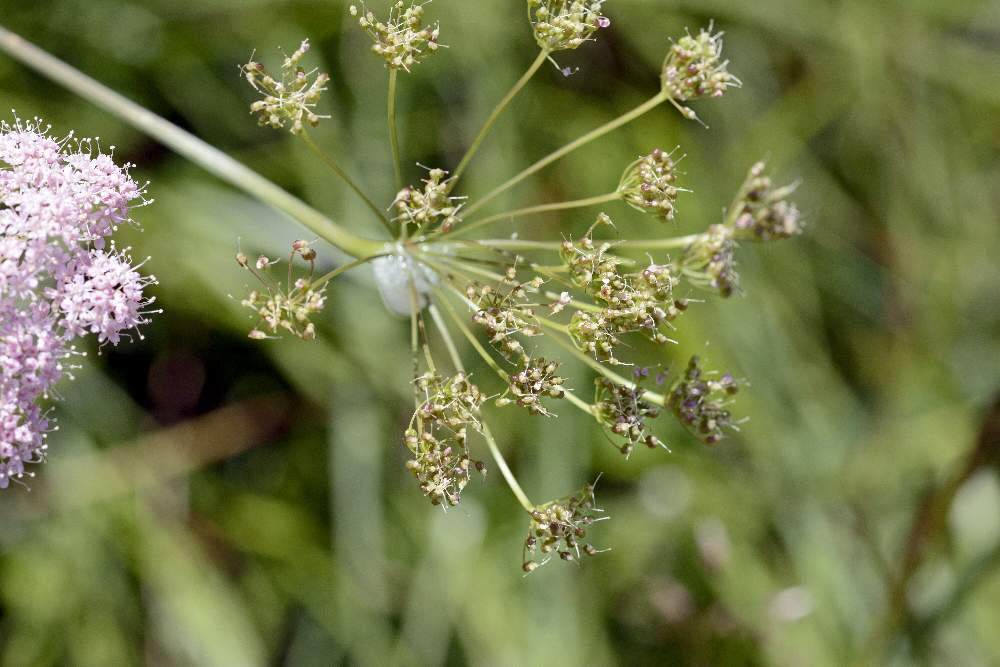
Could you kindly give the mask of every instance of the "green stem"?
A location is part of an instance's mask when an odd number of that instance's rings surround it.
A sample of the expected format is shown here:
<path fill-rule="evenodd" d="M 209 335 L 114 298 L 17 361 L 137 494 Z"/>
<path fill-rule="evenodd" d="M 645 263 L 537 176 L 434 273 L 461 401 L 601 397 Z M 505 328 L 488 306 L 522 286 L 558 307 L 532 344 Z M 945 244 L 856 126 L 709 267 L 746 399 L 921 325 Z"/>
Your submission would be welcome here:
<path fill-rule="evenodd" d="M 452 189 L 456 185 L 492 128 L 502 113 L 520 91 L 530 80 L 549 57 L 550 51 L 542 49 L 538 56 L 528 69 L 494 109 L 465 153 L 454 173 L 451 184 Z"/>
<path fill-rule="evenodd" d="M 440 255 L 425 252 L 420 255 L 422 260 L 433 266 L 439 262 L 449 267 L 453 270 L 485 278 L 499 282 L 503 280 L 503 276 L 494 272 L 470 264 L 466 262 L 462 262 L 446 255 Z M 433 259 L 428 258 L 428 255 L 432 255 Z"/>
<path fill-rule="evenodd" d="M 596 417 L 594 410 L 592 405 L 581 399 L 571 392 L 570 391 L 566 391 L 563 396 L 572 404 L 579 409 L 592 417 Z"/>
<path fill-rule="evenodd" d="M 412 362 L 413 392 L 414 402 L 416 410 L 419 411 L 420 403 L 416 381 L 419 375 L 420 365 L 420 341 L 418 324 L 419 310 L 419 304 L 415 288 L 412 279 L 409 284 L 411 311 L 410 315 L 411 323 L 411 344 Z"/>
<path fill-rule="evenodd" d="M 463 225 L 452 234 L 460 235 L 485 226 L 498 221 L 553 211 L 581 208 L 593 206 L 617 200 L 622 197 L 619 191 L 582 199 L 538 205 L 492 215 Z"/>
<path fill-rule="evenodd" d="M 616 247 L 635 250 L 657 250 L 683 248 L 698 240 L 703 234 L 693 234 L 685 236 L 660 239 L 640 239 L 632 241 L 625 241 L 617 245 Z"/>
<path fill-rule="evenodd" d="M 478 245 L 486 248 L 502 250 L 538 250 L 559 251 L 562 247 L 562 242 L 550 242 L 515 239 L 487 239 L 483 240 L 470 241 L 469 245 Z"/>
<path fill-rule="evenodd" d="M 334 269 L 312 282 L 312 288 L 316 289 L 331 281 L 340 275 L 380 257 L 384 256 L 389 253 L 383 253 L 357 259 Z"/>
<path fill-rule="evenodd" d="M 535 511 L 536 507 L 531 501 L 519 484 L 502 454 L 490 430 L 484 422 L 482 425 L 482 433 L 486 441 L 491 454 L 508 486 L 521 505 L 529 514 Z"/>
<path fill-rule="evenodd" d="M 670 99 L 669 94 L 662 91 L 634 109 L 577 139 L 543 158 L 492 191 L 484 197 L 466 209 L 466 215 L 470 215 L 475 212 L 504 192 L 545 167 L 570 153 L 641 116 Z"/>
<path fill-rule="evenodd" d="M 535 506 L 521 487 L 502 454 L 487 424 L 482 422 L 482 433 L 492 456 L 511 491 L 523 508 L 530 513 L 535 510 Z M 464 367 L 453 340 L 438 311 L 432 305 L 430 310 L 432 317 L 442 336 L 451 355 L 453 363 L 458 370 L 464 372 Z M 441 300 L 450 312 L 454 312 L 447 300 L 442 296 Z"/>
<path fill-rule="evenodd" d="M 320 212 L 214 147 L 128 99 L 20 37 L 0 26 L 0 49 L 16 59 L 152 137 L 218 177 L 288 215 L 328 242 L 355 258 L 373 255 L 383 247 L 383 242 L 357 236 L 336 223 Z"/>
<path fill-rule="evenodd" d="M 514 239 L 478 239 L 468 243 L 472 245 L 477 245 L 487 248 L 502 250 L 518 250 L 561 251 L 563 243 L 558 241 L 551 242 Z M 634 250 L 657 250 L 683 248 L 698 240 L 703 234 L 691 234 L 691 235 L 661 239 L 654 239 L 626 241 L 615 244 L 615 248 Z"/>
<path fill-rule="evenodd" d="M 395 233 L 393 227 L 386 216 L 363 191 L 360 187 L 335 160 L 322 150 L 312 139 L 307 130 L 303 129 L 300 136 L 313 153 L 317 155 L 330 169 L 342 179 L 345 183 L 366 205 L 390 234 Z"/>
<path fill-rule="evenodd" d="M 388 107 L 387 109 L 390 138 L 397 192 L 403 189 L 403 183 L 399 145 L 396 118 L 396 91 L 398 70 L 394 68 L 390 68 L 389 72 L 388 89 Z"/>

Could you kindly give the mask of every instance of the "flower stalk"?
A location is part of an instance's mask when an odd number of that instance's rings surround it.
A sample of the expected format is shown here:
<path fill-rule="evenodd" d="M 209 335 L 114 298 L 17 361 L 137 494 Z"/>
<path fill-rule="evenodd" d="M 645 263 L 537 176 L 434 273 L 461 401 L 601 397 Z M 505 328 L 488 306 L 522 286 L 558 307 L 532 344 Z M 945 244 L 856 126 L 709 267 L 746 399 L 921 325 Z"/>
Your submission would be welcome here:
<path fill-rule="evenodd" d="M 534 163 L 469 206 L 466 211 L 466 215 L 470 215 L 480 209 L 500 195 L 554 162 L 642 116 L 670 99 L 669 92 L 661 91 L 654 96 L 630 111 L 582 136 Z"/>
<path fill-rule="evenodd" d="M 0 25 L 0 50 L 152 137 L 221 179 L 279 210 L 334 246 L 353 257 L 362 257 L 378 253 L 384 242 L 361 237 L 349 231 L 303 201 L 226 154 L 174 124 L 144 108 L 6 29 Z"/>
<path fill-rule="evenodd" d="M 303 130 L 299 135 L 307 147 L 343 181 L 362 201 L 391 235 L 395 231 L 384 212 L 380 210 L 361 188 L 334 159 L 318 146 L 307 131 Z"/>
<path fill-rule="evenodd" d="M 397 191 L 402 189 L 404 183 L 402 175 L 401 161 L 396 117 L 397 95 L 397 83 L 398 69 L 394 68 L 390 68 L 388 77 L 387 116 L 396 187 Z"/>
<path fill-rule="evenodd" d="M 533 77 L 550 56 L 550 50 L 543 48 L 527 70 L 495 107 L 460 161 L 454 172 L 452 187 L 456 184 L 464 173 L 494 125 L 504 111 L 523 88 Z"/>
<path fill-rule="evenodd" d="M 618 190 L 607 194 L 586 198 L 568 201 L 550 203 L 532 206 L 493 215 L 470 222 L 457 229 L 454 235 L 464 234 L 499 221 L 512 220 L 522 217 L 563 210 L 569 210 L 596 206 L 621 199 L 621 194 Z"/>

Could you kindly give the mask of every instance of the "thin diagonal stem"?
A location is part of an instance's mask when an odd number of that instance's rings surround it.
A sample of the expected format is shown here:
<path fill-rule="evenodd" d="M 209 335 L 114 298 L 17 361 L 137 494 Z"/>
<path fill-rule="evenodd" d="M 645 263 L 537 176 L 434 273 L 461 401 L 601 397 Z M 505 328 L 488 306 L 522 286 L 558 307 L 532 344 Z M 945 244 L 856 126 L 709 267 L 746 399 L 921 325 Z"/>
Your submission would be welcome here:
<path fill-rule="evenodd" d="M 691 234 L 691 235 L 661 239 L 639 239 L 632 241 L 624 241 L 616 247 L 635 250 L 657 250 L 683 248 L 698 240 L 703 234 Z"/>
<path fill-rule="evenodd" d="M 569 390 L 564 393 L 565 398 L 573 405 L 590 416 L 596 418 L 597 416 L 592 405 L 581 399 Z"/>
<path fill-rule="evenodd" d="M 4 28 L 0 26 L 0 49 L 16 59 L 152 137 L 223 180 L 281 211 L 336 247 L 355 257 L 364 257 L 379 252 L 384 242 L 359 237 L 336 223 L 320 212 L 214 147 L 130 100 Z"/>
<path fill-rule="evenodd" d="M 493 215 L 464 224 L 451 235 L 461 235 L 471 231 L 499 221 L 510 220 L 520 217 L 554 211 L 575 209 L 599 205 L 617 200 L 622 197 L 619 191 L 577 200 L 550 203 L 528 207 Z"/>
<path fill-rule="evenodd" d="M 494 109 L 467 150 L 456 169 L 452 178 L 451 187 L 454 188 L 465 171 L 499 117 L 520 91 L 530 80 L 549 57 L 550 51 L 542 49 L 537 57 L 522 76 Z"/>
<path fill-rule="evenodd" d="M 515 251 L 522 250 L 554 251 L 558 252 L 562 247 L 562 242 L 556 241 L 552 242 L 515 239 L 490 239 L 469 241 L 469 245 L 478 245 L 485 248 L 503 250 L 511 250 Z"/>
<path fill-rule="evenodd" d="M 561 251 L 563 243 L 559 241 L 538 241 L 515 239 L 478 239 L 467 243 L 493 249 L 518 251 L 516 250 Z M 632 250 L 657 250 L 683 248 L 698 240 L 703 234 L 691 234 L 691 235 L 661 239 L 641 239 L 616 243 L 614 247 Z"/>
<path fill-rule="evenodd" d="M 523 508 L 530 513 L 535 510 L 535 506 L 521 487 L 506 461 L 485 421 L 482 425 L 482 433 L 492 456 L 511 491 Z M 445 342 L 456 368 L 464 373 L 464 367 L 448 329 L 440 315 L 439 311 L 432 304 L 429 310 L 433 319 Z M 442 295 L 439 299 L 456 319 L 457 315 Z"/>
<path fill-rule="evenodd" d="M 492 191 L 466 209 L 466 215 L 470 215 L 481 208 L 504 192 L 545 167 L 589 143 L 607 134 L 636 119 L 670 99 L 669 94 L 662 91 L 634 109 L 573 141 L 538 161 Z"/>
<path fill-rule="evenodd" d="M 303 129 L 300 135 L 307 147 L 315 154 L 336 174 L 341 178 L 344 182 L 364 203 L 390 234 L 394 234 L 394 230 L 384 212 L 379 209 L 360 187 L 335 160 L 320 148 L 312 139 L 307 130 Z"/>
<path fill-rule="evenodd" d="M 396 94 L 398 70 L 394 68 L 390 68 L 389 72 L 388 87 L 388 100 L 387 107 L 388 123 L 396 186 L 397 192 L 403 189 L 403 183 L 396 117 Z"/>
<path fill-rule="evenodd" d="M 343 265 L 334 269 L 313 281 L 312 288 L 316 289 L 331 281 L 340 275 L 380 257 L 386 256 L 389 253 L 382 253 L 358 259 Z"/>

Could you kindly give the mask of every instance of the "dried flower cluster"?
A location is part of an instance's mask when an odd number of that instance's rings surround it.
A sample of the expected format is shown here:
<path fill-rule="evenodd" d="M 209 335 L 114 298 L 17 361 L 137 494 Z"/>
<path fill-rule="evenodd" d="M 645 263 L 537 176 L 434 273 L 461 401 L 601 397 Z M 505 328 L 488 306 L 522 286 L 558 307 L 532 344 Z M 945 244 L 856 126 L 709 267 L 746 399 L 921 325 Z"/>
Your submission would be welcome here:
<path fill-rule="evenodd" d="M 594 411 L 600 421 L 614 434 L 623 438 L 625 442 L 620 447 L 622 453 L 627 457 L 631 455 L 637 445 L 645 445 L 651 449 L 664 446 L 662 441 L 650 432 L 647 421 L 659 417 L 660 410 L 644 398 L 645 391 L 637 384 L 625 384 L 612 381 L 605 377 L 600 377 L 595 380 L 596 392 Z"/>
<path fill-rule="evenodd" d="M 578 242 L 565 241 L 562 245 L 562 257 L 573 283 L 595 301 L 595 308 L 576 310 L 570 325 L 571 334 L 578 347 L 600 361 L 618 364 L 615 352 L 621 336 L 632 333 L 641 333 L 655 343 L 662 344 L 673 340 L 664 332 L 672 326 L 671 322 L 687 309 L 687 300 L 674 298 L 673 290 L 677 280 L 669 266 L 652 264 L 637 272 L 627 272 L 621 269 L 627 261 L 610 253 L 613 246 L 610 242 L 595 243 L 592 237 L 593 228 Z M 612 224 L 606 214 L 601 214 L 595 226 Z"/>
<path fill-rule="evenodd" d="M 542 398 L 560 399 L 564 397 L 566 392 L 563 386 L 566 380 L 556 374 L 561 363 L 547 360 L 542 356 L 532 359 L 526 359 L 522 368 L 510 376 L 508 390 L 496 403 L 500 408 L 513 402 L 527 409 L 534 415 L 549 416 L 553 415 L 542 402 Z"/>
<path fill-rule="evenodd" d="M 263 255 L 259 256 L 252 264 L 247 256 L 240 251 L 236 256 L 237 263 L 257 279 L 263 290 L 252 290 L 246 298 L 241 301 L 241 305 L 254 311 L 258 317 L 257 323 L 248 336 L 257 340 L 266 339 L 284 331 L 306 340 L 313 340 L 316 335 L 315 324 L 310 320 L 314 315 L 322 311 L 326 302 L 326 282 L 314 280 L 316 252 L 308 241 L 298 240 L 293 243 L 287 262 L 287 271 L 285 282 L 274 278 L 278 262 Z M 295 261 L 300 258 L 309 266 L 307 274 L 294 279 L 293 273 Z"/>
<path fill-rule="evenodd" d="M 704 233 L 697 236 L 684 250 L 679 262 L 681 272 L 694 286 L 718 292 L 722 297 L 728 297 L 739 291 L 739 276 L 736 270 L 735 254 L 738 240 L 765 242 L 791 238 L 801 233 L 802 229 L 798 207 L 789 199 L 796 188 L 794 184 L 775 189 L 770 178 L 764 174 L 765 164 L 759 161 L 751 169 L 728 212 L 724 223 L 710 225 Z"/>
<path fill-rule="evenodd" d="M 301 134 L 307 124 L 315 127 L 324 116 L 317 115 L 315 109 L 329 81 L 329 75 L 314 69 L 307 71 L 299 64 L 310 48 L 309 40 L 304 40 L 293 54 L 285 57 L 281 67 L 281 79 L 276 79 L 267 73 L 264 64 L 251 60 L 241 67 L 243 75 L 255 91 L 265 96 L 251 105 L 251 112 L 257 115 L 259 125 L 279 129 L 290 123 L 290 131 L 295 134 Z"/>
<path fill-rule="evenodd" d="M 726 430 L 734 430 L 738 424 L 728 408 L 733 396 L 738 392 L 740 383 L 729 373 L 721 375 L 703 370 L 700 359 L 696 356 L 691 358 L 685 372 L 672 386 L 667 396 L 666 404 L 680 422 L 708 444 L 716 444 L 724 435 Z"/>
<path fill-rule="evenodd" d="M 153 298 L 144 292 L 156 279 L 141 275 L 125 249 L 118 249 L 110 237 L 120 225 L 131 223 L 130 212 L 136 201 L 144 204 L 144 189 L 129 174 L 130 165 L 120 167 L 91 140 L 54 139 L 38 119 L 32 122 L 0 123 L 0 489 L 31 474 L 24 466 L 45 460 L 47 433 L 54 428 L 41 404 L 71 367 L 75 339 L 94 334 L 99 344 L 117 344 L 124 335 L 147 323 Z"/>
<path fill-rule="evenodd" d="M 605 0 L 528 0 L 528 10 L 536 41 L 541 48 L 551 52 L 575 49 L 592 39 L 594 34 L 598 29 L 610 26 L 610 20 L 600 13 Z"/>
<path fill-rule="evenodd" d="M 687 34 L 672 45 L 662 67 L 661 77 L 664 88 L 669 91 L 673 99 L 679 102 L 684 102 L 706 97 L 722 97 L 728 88 L 741 85 L 739 80 L 728 72 L 728 61 L 722 61 L 722 33 L 713 33 L 710 28 L 701 30 L 696 36 Z"/>
<path fill-rule="evenodd" d="M 380 20 L 362 4 L 360 9 L 355 5 L 350 6 L 350 14 L 357 18 L 359 26 L 369 35 L 373 42 L 372 51 L 386 60 L 386 67 L 408 71 L 429 54 L 435 52 L 439 47 L 439 28 L 436 24 L 430 27 L 423 26 L 424 3 L 411 2 L 408 6 L 401 0 L 391 6 L 388 18 L 385 22 Z"/>
<path fill-rule="evenodd" d="M 739 290 L 739 276 L 735 268 L 736 264 L 735 256 L 736 244 L 733 238 L 733 229 L 721 224 L 713 224 L 684 249 L 680 262 L 681 269 L 685 278 L 692 284 L 700 288 L 715 291 L 725 298 L 731 296 Z"/>
<path fill-rule="evenodd" d="M 397 212 L 397 222 L 401 225 L 413 225 L 417 234 L 426 231 L 437 231 L 444 233 L 451 231 L 460 220 L 458 214 L 462 207 L 461 203 L 455 198 L 449 196 L 450 189 L 446 171 L 439 169 L 430 169 L 423 188 L 408 186 L 398 193 L 393 204 Z"/>
<path fill-rule="evenodd" d="M 463 372 L 446 379 L 430 371 L 418 377 L 413 384 L 422 401 L 414 413 L 403 440 L 414 456 L 406 465 L 415 476 L 423 493 L 436 505 L 455 506 L 460 502 L 462 491 L 468 483 L 473 469 L 485 474 L 485 464 L 470 458 L 467 445 L 469 429 L 482 431 L 479 413 L 484 397 Z"/>
<path fill-rule="evenodd" d="M 771 178 L 764 173 L 765 167 L 764 162 L 757 162 L 751 169 L 746 180 L 740 190 L 729 214 L 735 237 L 740 240 L 767 241 L 786 239 L 801 234 L 800 214 L 796 205 L 789 199 L 797 187 L 797 183 L 778 188 L 774 188 Z"/>
<path fill-rule="evenodd" d="M 663 221 L 673 221 L 676 214 L 676 203 L 678 195 L 682 190 L 676 186 L 677 176 L 676 162 L 672 158 L 672 154 L 656 148 L 648 155 L 639 158 L 626 169 L 618 189 L 627 204 L 641 211 L 651 213 Z"/>
<path fill-rule="evenodd" d="M 424 495 L 445 508 L 458 504 L 474 469 L 486 469 L 471 454 L 469 436 L 478 432 L 515 497 L 530 517 L 530 532 L 524 544 L 523 570 L 531 572 L 555 555 L 568 562 L 599 551 L 584 541 L 588 529 L 599 517 L 591 485 L 564 500 L 534 504 L 520 486 L 492 436 L 482 411 L 485 395 L 470 381 L 452 331 L 462 335 L 497 377 L 496 406 L 521 406 L 533 415 L 554 416 L 554 405 L 577 407 L 605 427 L 621 452 L 629 457 L 637 447 L 666 448 L 652 428 L 660 414 L 670 414 L 705 443 L 714 443 L 739 425 L 729 405 L 741 384 L 730 375 L 705 371 L 696 357 L 671 383 L 665 383 L 670 374 L 660 370 L 655 380 L 667 390 L 661 395 L 644 387 L 650 369 L 636 369 L 631 380 L 619 374 L 641 346 L 663 349 L 684 332 L 675 330 L 695 288 L 730 296 L 740 289 L 734 261 L 738 240 L 768 241 L 792 237 L 800 232 L 798 209 L 789 199 L 794 187 L 775 188 L 761 166 L 756 164 L 721 221 L 703 225 L 705 232 L 672 238 L 603 240 L 595 236 L 616 233 L 611 217 L 603 211 L 585 233 L 560 239 L 468 238 L 470 232 L 522 216 L 620 202 L 658 222 L 675 222 L 679 193 L 676 151 L 655 150 L 630 163 L 612 193 L 476 217 L 479 210 L 540 169 L 646 112 L 668 102 L 689 119 L 697 118 L 684 103 L 703 98 L 717 98 L 740 83 L 722 59 L 722 36 L 710 28 L 673 42 L 661 70 L 662 85 L 649 101 L 536 162 L 480 198 L 456 196 L 462 176 L 500 114 L 553 52 L 580 47 L 609 25 L 601 0 L 526 0 L 530 23 L 540 50 L 533 63 L 491 114 L 453 172 L 431 168 L 422 185 L 399 190 L 387 208 L 378 207 L 325 153 L 322 158 L 366 202 L 395 238 L 379 244 L 364 238 L 345 246 L 346 229 L 328 239 L 357 258 L 349 267 L 373 261 L 377 284 L 390 311 L 410 318 L 416 409 L 403 439 L 413 458 L 407 463 Z M 395 128 L 396 78 L 438 47 L 438 27 L 423 27 L 423 5 L 396 2 L 384 23 L 366 9 L 350 8 L 388 66 L 388 132 L 398 184 L 404 183 Z M 324 277 L 253 295 L 247 301 L 273 332 L 282 327 L 308 338 L 316 332 L 309 320 L 323 304 Z M 597 371 L 593 403 L 580 398 L 559 373 L 563 361 L 537 349 L 545 339 L 553 340 L 575 360 Z M 425 313 L 431 317 L 451 362 L 447 373 L 429 345 Z M 253 273 L 269 270 L 266 258 L 252 267 L 244 256 L 240 263 Z M 482 344 L 468 321 L 478 326 L 489 344 Z M 677 257 L 653 254 L 665 250 L 677 251 Z"/>
<path fill-rule="evenodd" d="M 509 267 L 499 284 L 489 285 L 469 284 L 466 288 L 466 296 L 476 309 L 473 315 L 473 321 L 484 328 L 488 332 L 490 343 L 503 355 L 509 359 L 527 361 L 528 356 L 519 337 L 534 337 L 542 334 L 534 312 L 537 304 L 529 302 L 528 293 L 536 293 L 543 283 L 541 278 L 536 277 L 527 282 L 518 282 L 515 267 Z"/>
<path fill-rule="evenodd" d="M 531 512 L 528 534 L 523 547 L 523 570 L 530 574 L 556 554 L 563 561 L 578 561 L 582 554 L 593 556 L 601 551 L 586 541 L 588 528 L 596 521 L 602 520 L 601 510 L 595 506 L 594 485 L 589 484 L 574 495 L 537 507 Z"/>

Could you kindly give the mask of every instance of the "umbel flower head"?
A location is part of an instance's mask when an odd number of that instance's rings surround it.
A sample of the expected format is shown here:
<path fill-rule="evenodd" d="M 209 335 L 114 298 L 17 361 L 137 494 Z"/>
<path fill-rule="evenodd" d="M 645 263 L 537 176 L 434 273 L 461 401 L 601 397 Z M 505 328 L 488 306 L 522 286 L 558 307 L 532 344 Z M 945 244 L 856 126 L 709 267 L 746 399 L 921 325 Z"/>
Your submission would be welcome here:
<path fill-rule="evenodd" d="M 720 374 L 704 370 L 699 357 L 694 356 L 690 360 L 684 372 L 671 387 L 667 397 L 666 404 L 681 424 L 708 444 L 714 444 L 724 437 L 726 430 L 735 430 L 738 425 L 729 409 L 732 398 L 738 391 L 741 383 L 730 374 Z"/>
<path fill-rule="evenodd" d="M 679 376 L 657 373 L 663 394 L 644 387 L 650 369 L 640 368 L 630 380 L 620 370 L 635 363 L 637 347 L 658 355 L 684 335 L 682 316 L 693 302 L 687 296 L 693 286 L 729 296 L 740 289 L 734 256 L 739 241 L 788 238 L 799 232 L 798 210 L 789 200 L 793 187 L 774 188 L 760 165 L 753 168 L 721 221 L 698 234 L 668 238 L 602 240 L 594 237 L 616 229 L 605 212 L 584 232 L 554 238 L 543 224 L 532 224 L 530 238 L 500 234 L 498 238 L 471 236 L 488 226 L 531 216 L 622 202 L 663 222 L 678 219 L 679 177 L 676 151 L 653 150 L 630 163 L 613 192 L 496 211 L 485 209 L 518 184 L 581 147 L 668 102 L 689 119 L 698 118 L 685 104 L 701 98 L 716 98 L 740 84 L 722 58 L 721 34 L 709 28 L 675 41 L 661 69 L 661 87 L 644 103 L 546 155 L 483 195 L 471 199 L 458 194 L 463 178 L 499 117 L 554 52 L 578 48 L 611 22 L 602 15 L 603 0 L 527 0 L 529 19 L 540 51 L 530 66 L 495 107 L 452 170 L 429 169 L 423 182 L 406 188 L 396 120 L 397 71 L 408 70 L 438 48 L 438 26 L 424 27 L 422 3 L 394 2 L 385 21 L 363 6 L 350 8 L 388 68 L 387 133 L 396 186 L 390 205 L 379 205 L 304 133 L 303 141 L 361 198 L 392 239 L 364 239 L 328 219 L 319 234 L 356 259 L 318 279 L 312 279 L 313 250 L 291 254 L 286 284 L 270 279 L 272 259 L 238 256 L 240 264 L 269 287 L 244 301 L 261 319 L 251 336 L 265 339 L 281 329 L 309 339 L 317 334 L 310 317 L 323 305 L 325 283 L 343 271 L 371 262 L 379 291 L 391 312 L 409 319 L 415 409 L 402 439 L 410 455 L 406 465 L 431 503 L 446 508 L 458 505 L 475 471 L 485 472 L 485 465 L 473 457 L 469 440 L 482 441 L 530 522 L 521 565 L 527 574 L 554 557 L 573 562 L 599 551 L 585 541 L 590 526 L 601 517 L 591 485 L 561 500 L 536 505 L 523 490 L 486 422 L 493 407 L 519 406 L 535 416 L 552 417 L 554 403 L 579 409 L 607 429 L 609 438 L 627 458 L 638 448 L 667 448 L 654 432 L 654 420 L 668 414 L 705 443 L 714 444 L 739 425 L 730 405 L 740 385 L 731 375 L 705 371 L 696 357 Z M 567 357 L 552 357 L 551 347 L 596 373 L 594 401 L 583 399 L 559 373 Z M 467 372 L 456 336 L 461 335 L 497 378 L 485 377 L 482 392 Z M 309 261 L 309 276 L 293 281 L 293 261 Z M 429 340 L 428 317 L 441 345 Z M 676 257 L 653 255 L 667 249 L 679 251 Z"/>
<path fill-rule="evenodd" d="M 541 335 L 541 330 L 535 315 L 535 309 L 539 304 L 529 302 L 529 294 L 536 293 L 543 283 L 537 276 L 526 282 L 520 282 L 517 278 L 516 267 L 510 267 L 496 285 L 487 285 L 469 284 L 466 289 L 466 296 L 476 308 L 472 321 L 483 327 L 490 337 L 490 342 L 498 352 L 507 358 L 526 362 L 528 357 L 520 337 L 533 337 Z"/>
<path fill-rule="evenodd" d="M 613 381 L 605 377 L 595 379 L 596 391 L 594 410 L 599 421 L 615 435 L 625 440 L 619 449 L 626 457 L 630 456 L 636 446 L 641 444 L 651 448 L 664 447 L 662 441 L 650 432 L 647 421 L 659 416 L 661 410 L 643 398 L 644 391 L 639 384 L 624 384 Z M 636 369 L 636 380 L 642 379 L 642 370 Z"/>
<path fill-rule="evenodd" d="M 298 240 L 293 243 L 287 261 L 288 267 L 284 281 L 274 278 L 275 265 L 279 263 L 261 254 L 253 263 L 242 251 L 236 254 L 237 263 L 257 279 L 263 290 L 252 290 L 246 298 L 241 301 L 241 305 L 255 312 L 258 317 L 257 325 L 250 331 L 249 338 L 259 340 L 270 338 L 283 331 L 306 340 L 315 339 L 316 332 L 312 317 L 324 309 L 326 302 L 326 282 L 314 280 L 316 251 L 308 241 Z M 293 272 L 297 258 L 303 260 L 309 267 L 305 275 L 295 278 Z"/>
<path fill-rule="evenodd" d="M 739 276 L 736 270 L 736 261 L 735 257 L 736 245 L 732 228 L 722 224 L 713 224 L 685 248 L 680 260 L 681 269 L 685 278 L 698 288 L 716 291 L 724 298 L 730 297 L 739 290 Z"/>
<path fill-rule="evenodd" d="M 795 184 L 774 189 L 771 179 L 764 174 L 765 163 L 759 161 L 752 168 L 737 193 L 723 223 L 710 225 L 704 233 L 699 235 L 685 248 L 679 261 L 680 272 L 694 286 L 715 291 L 725 298 L 739 292 L 739 276 L 736 270 L 736 256 L 737 240 L 764 242 L 787 239 L 802 233 L 798 208 L 789 198 L 797 188 Z"/>
<path fill-rule="evenodd" d="M 357 17 L 359 26 L 369 35 L 373 42 L 372 51 L 386 60 L 386 67 L 392 69 L 402 69 L 408 72 L 428 55 L 437 51 L 440 45 L 438 41 L 440 30 L 437 24 L 426 28 L 423 24 L 424 3 L 412 2 L 407 6 L 403 0 L 397 0 L 390 9 L 388 19 L 384 22 L 380 20 L 362 3 L 360 9 L 355 5 L 350 6 L 350 15 Z"/>
<path fill-rule="evenodd" d="M 393 204 L 397 212 L 397 221 L 402 225 L 413 225 L 419 232 L 433 230 L 445 233 L 451 231 L 460 221 L 459 215 L 462 205 L 458 199 L 449 196 L 450 188 L 446 170 L 430 169 L 422 189 L 408 186 L 398 193 Z"/>
<path fill-rule="evenodd" d="M 687 308 L 687 301 L 673 297 L 673 289 L 678 280 L 670 266 L 651 264 L 639 272 L 623 271 L 626 261 L 610 253 L 613 245 L 607 242 L 595 243 L 592 237 L 593 230 L 599 226 L 612 224 L 607 214 L 601 214 L 586 236 L 578 242 L 564 241 L 561 248 L 561 255 L 571 280 L 595 301 L 594 308 L 575 312 L 569 327 L 572 338 L 579 348 L 600 361 L 617 364 L 614 350 L 623 335 L 639 333 L 655 343 L 662 344 L 673 341 L 668 334 L 674 320 Z"/>
<path fill-rule="evenodd" d="M 676 162 L 672 158 L 672 154 L 660 149 L 656 149 L 649 154 L 638 159 L 627 167 L 620 183 L 619 190 L 625 202 L 637 210 L 650 213 L 665 221 L 673 221 L 676 214 L 676 202 L 679 192 L 684 190 L 676 186 L 677 176 Z"/>
<path fill-rule="evenodd" d="M 550 361 L 542 357 L 525 360 L 520 370 L 510 375 L 508 391 L 495 403 L 502 407 L 513 402 L 527 409 L 532 415 L 550 416 L 554 415 L 543 404 L 542 399 L 560 399 L 565 397 L 566 391 L 564 387 L 566 380 L 556 374 L 560 365 L 558 361 Z"/>
<path fill-rule="evenodd" d="M 285 57 L 281 67 L 281 77 L 277 80 L 268 73 L 263 64 L 250 59 L 241 69 L 247 81 L 263 98 L 251 104 L 251 113 L 257 114 L 259 125 L 278 129 L 290 124 L 290 131 L 294 134 L 301 134 L 307 124 L 315 127 L 324 116 L 318 115 L 315 111 L 330 76 L 315 69 L 307 71 L 299 64 L 310 49 L 309 40 L 304 40 L 293 54 Z"/>
<path fill-rule="evenodd" d="M 575 49 L 591 39 L 595 32 L 610 25 L 610 20 L 600 13 L 605 0 L 528 0 L 528 10 L 535 38 L 540 47 L 549 52 Z"/>
<path fill-rule="evenodd" d="M 765 162 L 757 162 L 751 169 L 737 196 L 729 215 L 734 229 L 735 238 L 742 240 L 767 241 L 791 238 L 801 233 L 800 215 L 797 206 L 789 198 L 797 188 L 797 183 L 778 188 L 774 187 L 771 178 L 765 174 Z"/>
<path fill-rule="evenodd" d="M 728 71 L 728 61 L 722 61 L 722 33 L 713 33 L 711 25 L 708 29 L 703 29 L 695 36 L 687 34 L 672 44 L 661 69 L 661 81 L 664 89 L 668 91 L 673 99 L 680 103 L 707 97 L 722 97 L 728 88 L 741 86 L 740 81 Z"/>
<path fill-rule="evenodd" d="M 422 491 L 434 505 L 454 506 L 460 503 L 462 491 L 469 482 L 473 468 L 485 474 L 485 465 L 480 461 L 472 461 L 468 452 L 468 430 L 482 431 L 479 414 L 484 397 L 462 372 L 446 379 L 433 372 L 427 372 L 414 381 L 416 395 L 420 401 L 404 437 L 404 442 L 414 456 L 406 465 L 416 478 Z"/>
<path fill-rule="evenodd" d="M 523 549 L 523 570 L 530 574 L 556 554 L 562 561 L 577 562 L 582 554 L 593 556 L 601 551 L 586 541 L 588 528 L 595 522 L 603 519 L 602 510 L 596 507 L 593 484 L 588 484 L 578 492 L 565 498 L 547 503 L 536 508 L 531 512 L 529 528 Z"/>
<path fill-rule="evenodd" d="M 47 434 L 54 428 L 40 404 L 72 367 L 68 361 L 75 353 L 74 339 L 94 334 L 99 344 L 115 344 L 147 321 L 153 299 L 144 292 L 156 279 L 141 275 L 125 250 L 118 250 L 110 237 L 120 225 L 132 222 L 130 214 L 135 201 L 145 204 L 144 189 L 130 177 L 128 164 L 121 168 L 91 140 L 54 139 L 38 119 L 25 123 L 16 118 L 14 124 L 0 123 L 0 488 L 6 488 L 10 481 L 33 475 L 24 466 L 45 460 Z"/>

